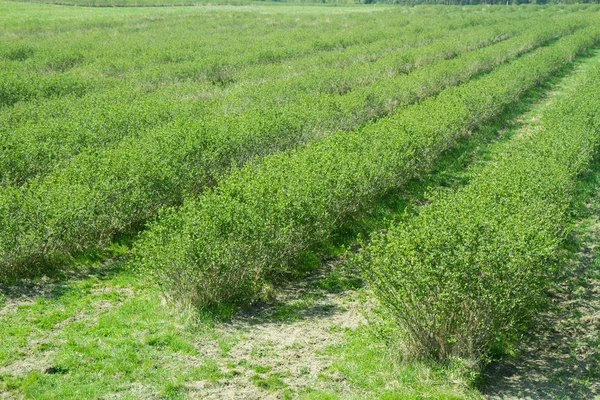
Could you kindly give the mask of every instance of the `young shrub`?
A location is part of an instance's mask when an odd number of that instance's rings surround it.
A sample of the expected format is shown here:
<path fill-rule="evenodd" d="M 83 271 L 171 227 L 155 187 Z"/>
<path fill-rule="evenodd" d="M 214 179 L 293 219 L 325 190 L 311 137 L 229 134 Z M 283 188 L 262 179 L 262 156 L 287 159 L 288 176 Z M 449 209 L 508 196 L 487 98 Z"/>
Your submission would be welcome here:
<path fill-rule="evenodd" d="M 588 73 L 575 90 L 559 100 L 543 117 L 543 129 L 533 135 L 514 139 L 464 187 L 453 192 L 438 193 L 429 205 L 421 208 L 418 216 L 404 224 L 391 227 L 386 234 L 376 236 L 358 260 L 380 305 L 397 328 L 395 335 L 404 345 L 409 355 L 442 360 L 458 357 L 480 362 L 494 349 L 505 345 L 534 318 L 540 307 L 546 301 L 545 292 L 556 273 L 559 247 L 566 237 L 568 224 L 567 216 L 574 183 L 596 153 L 600 143 L 600 66 Z"/>

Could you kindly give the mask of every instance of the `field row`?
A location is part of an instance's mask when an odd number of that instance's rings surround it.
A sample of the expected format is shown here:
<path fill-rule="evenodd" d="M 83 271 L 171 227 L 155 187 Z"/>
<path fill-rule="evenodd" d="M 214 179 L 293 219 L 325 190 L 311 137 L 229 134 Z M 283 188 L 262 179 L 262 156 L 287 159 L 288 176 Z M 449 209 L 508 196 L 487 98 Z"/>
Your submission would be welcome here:
<path fill-rule="evenodd" d="M 444 33 L 475 26 L 487 26 L 505 20 L 524 21 L 529 13 L 515 16 L 505 13 L 464 18 L 461 13 L 448 13 L 447 19 L 436 18 L 430 14 L 416 19 L 400 12 L 359 15 L 335 15 L 328 19 L 302 18 L 295 16 L 280 16 L 271 24 L 254 14 L 217 12 L 208 20 L 205 15 L 178 15 L 166 17 L 162 14 L 137 17 L 130 21 L 119 23 L 117 18 L 90 26 L 83 25 L 77 21 L 66 23 L 66 30 L 41 30 L 27 35 L 22 27 L 15 32 L 4 31 L 10 38 L 0 50 L 0 106 L 38 98 L 61 96 L 67 94 L 79 95 L 109 87 L 146 89 L 190 81 L 196 88 L 199 84 L 212 85 L 228 85 L 236 81 L 269 79 L 273 77 L 343 63 L 367 52 L 376 56 L 438 38 Z M 541 17 L 540 13 L 531 12 L 532 16 Z"/>
<path fill-rule="evenodd" d="M 348 58 L 354 62 L 337 67 L 326 67 L 311 70 L 294 64 L 284 64 L 285 69 L 301 70 L 290 76 L 275 76 L 270 79 L 246 80 L 225 91 L 204 90 L 201 84 L 190 84 L 197 92 L 193 94 L 182 88 L 169 86 L 147 93 L 118 88 L 104 90 L 76 99 L 69 96 L 47 101 L 21 103 L 0 115 L 0 133 L 4 139 L 0 151 L 0 183 L 7 185 L 20 185 L 32 177 L 49 173 L 57 163 L 63 165 L 80 152 L 93 152 L 112 146 L 128 136 L 143 136 L 147 130 L 173 129 L 200 129 L 220 131 L 227 136 L 249 136 L 266 129 L 274 136 L 272 143 L 261 150 L 267 154 L 271 147 L 283 146 L 337 129 L 351 129 L 369 119 L 393 111 L 397 106 L 427 95 L 433 85 L 414 85 L 422 80 L 444 80 L 438 65 L 442 60 L 522 34 L 537 36 L 540 43 L 593 22 L 590 18 L 573 14 L 554 18 L 551 28 L 540 27 L 547 21 L 536 17 L 526 21 L 509 21 L 488 26 L 459 29 L 447 38 L 442 38 L 448 29 L 442 25 L 428 34 L 438 38 L 405 40 L 403 45 L 385 54 L 371 54 L 368 64 L 360 62 L 372 48 L 362 47 Z M 415 94 L 407 98 L 398 97 L 398 88 L 408 84 Z M 514 39 L 505 45 L 511 53 L 527 39 Z M 408 82 L 404 75 L 418 68 L 422 69 L 418 78 Z M 275 139 L 277 135 L 294 137 L 281 141 Z M 319 61 L 309 58 L 311 64 L 321 65 Z M 421 68 L 431 63 L 435 64 L 427 69 Z M 342 54 L 335 54 L 343 60 Z"/>
<path fill-rule="evenodd" d="M 480 28 L 462 31 L 462 37 L 436 41 L 424 46 L 411 47 L 393 52 L 364 66 L 356 64 L 343 69 L 323 70 L 321 74 L 303 73 L 291 77 L 253 84 L 246 82 L 239 88 L 229 90 L 225 93 L 199 101 L 191 101 L 174 98 L 173 89 L 168 87 L 151 93 L 135 93 L 120 88 L 86 96 L 76 101 L 70 97 L 40 103 L 36 102 L 23 104 L 4 114 L 5 126 L 3 149 L 0 153 L 0 176 L 5 184 L 20 185 L 31 177 L 48 173 L 57 162 L 63 164 L 78 153 L 89 152 L 112 146 L 130 135 L 142 135 L 144 131 L 172 124 L 171 129 L 190 128 L 200 124 L 213 124 L 215 130 L 228 129 L 232 134 L 263 129 L 265 119 L 277 120 L 282 130 L 293 124 L 296 131 L 309 130 L 308 124 L 319 125 L 325 122 L 335 126 L 342 123 L 339 118 L 354 114 L 347 108 L 361 106 L 360 100 L 381 93 L 382 80 L 405 72 L 409 72 L 418 66 L 449 57 L 502 39 L 523 30 L 524 24 L 520 27 L 505 26 L 501 29 L 492 29 L 489 33 Z M 567 31 L 581 23 L 567 21 L 563 25 Z M 347 94 L 353 89 L 363 89 L 356 93 Z"/>
<path fill-rule="evenodd" d="M 212 306 L 238 299 L 251 299 L 258 295 L 271 280 L 293 269 L 294 263 L 312 246 L 328 238 L 334 228 L 343 220 L 389 190 L 400 186 L 429 166 L 471 128 L 496 116 L 527 91 L 566 65 L 576 56 L 600 41 L 600 29 L 594 26 L 577 32 L 505 65 L 480 78 L 444 91 L 437 96 L 355 131 L 331 135 L 297 150 L 280 153 L 234 171 L 212 190 L 186 202 L 183 207 L 163 212 L 137 245 L 138 263 L 178 300 L 201 306 Z"/>
<path fill-rule="evenodd" d="M 396 108 L 434 94 L 443 87 L 455 85 L 573 30 L 573 20 L 550 28 L 534 27 L 523 34 L 487 47 L 468 52 L 451 60 L 435 62 L 376 87 L 381 91 L 369 92 L 366 87 L 335 98 L 341 101 L 328 109 L 317 103 L 321 107 L 308 109 L 290 107 L 287 113 L 261 114 L 261 110 L 251 113 L 247 119 L 201 121 L 197 124 L 181 123 L 167 124 L 164 128 L 144 130 L 100 151 L 82 153 L 45 175 L 29 180 L 23 187 L 5 185 L 0 192 L 0 260 L 4 274 L 11 274 L 66 256 L 70 253 L 106 243 L 117 233 L 122 232 L 154 215 L 161 207 L 180 204 L 187 193 L 198 193 L 217 178 L 221 172 L 258 155 L 276 151 L 308 139 L 328 143 L 330 135 L 326 129 L 305 130 L 305 125 L 312 119 L 330 122 L 330 133 L 342 118 L 363 112 L 366 104 L 379 104 L 378 113 L 384 114 L 389 96 L 396 100 Z M 574 38 L 588 38 L 590 29 L 575 34 Z M 358 124 L 373 116 L 372 111 L 354 123 Z M 376 93 L 383 94 L 377 102 Z M 362 135 L 359 130 L 352 135 Z"/>
<path fill-rule="evenodd" d="M 439 193 L 429 205 L 421 208 L 418 216 L 403 224 L 393 227 L 384 235 L 375 236 L 361 260 L 372 289 L 394 323 L 395 331 L 413 354 L 440 359 L 455 357 L 478 359 L 494 348 L 501 348 L 538 313 L 540 303 L 547 301 L 546 294 L 550 284 L 556 279 L 560 248 L 566 237 L 570 223 L 568 210 L 573 199 L 573 190 L 579 176 L 597 154 L 600 144 L 600 65 L 596 64 L 567 94 L 563 95 L 545 112 L 540 123 L 541 129 L 527 136 L 515 137 L 478 172 L 468 185 L 456 191 Z"/>

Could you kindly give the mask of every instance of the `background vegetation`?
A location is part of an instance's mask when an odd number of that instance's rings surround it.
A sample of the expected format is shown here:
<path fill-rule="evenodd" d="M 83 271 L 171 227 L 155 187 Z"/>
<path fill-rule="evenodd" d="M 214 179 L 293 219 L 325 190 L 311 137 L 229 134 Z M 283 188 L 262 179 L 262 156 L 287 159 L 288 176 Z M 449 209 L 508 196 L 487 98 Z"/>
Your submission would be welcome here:
<path fill-rule="evenodd" d="M 424 5 L 439 5 L 454 6 L 477 5 L 516 5 L 533 4 L 537 5 L 554 4 L 597 4 L 599 0 L 13 0 L 24 2 L 57 4 L 64 5 L 74 5 L 92 7 L 160 7 L 183 6 L 216 5 L 252 5 L 281 3 L 286 4 L 309 4 L 314 5 L 318 4 L 337 5 L 366 4 L 381 4 L 411 6 Z"/>

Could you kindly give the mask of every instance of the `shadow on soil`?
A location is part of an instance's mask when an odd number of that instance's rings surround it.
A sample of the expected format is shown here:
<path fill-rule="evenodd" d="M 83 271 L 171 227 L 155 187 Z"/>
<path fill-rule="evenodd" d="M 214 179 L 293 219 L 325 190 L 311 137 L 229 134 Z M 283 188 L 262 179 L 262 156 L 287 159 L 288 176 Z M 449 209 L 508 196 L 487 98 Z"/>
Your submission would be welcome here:
<path fill-rule="evenodd" d="M 74 281 L 80 281 L 92 278 L 100 280 L 107 280 L 121 272 L 125 269 L 125 265 L 121 258 L 117 257 L 112 259 L 89 266 L 79 266 L 74 269 L 55 271 L 50 275 L 32 279 L 22 279 L 9 284 L 0 284 L 0 300 L 22 301 L 26 300 L 31 301 L 41 298 L 59 298 L 70 290 Z"/>
<path fill-rule="evenodd" d="M 321 263 L 318 267 L 304 274 L 301 278 L 294 281 L 290 281 L 276 288 L 277 294 L 273 300 L 254 303 L 249 307 L 240 310 L 227 320 L 227 324 L 231 326 L 241 326 L 292 323 L 302 320 L 321 319 L 327 318 L 345 311 L 344 307 L 331 299 L 341 297 L 342 293 L 356 290 L 362 286 L 362 282 L 357 271 L 351 270 L 343 264 L 343 256 L 335 260 Z"/>

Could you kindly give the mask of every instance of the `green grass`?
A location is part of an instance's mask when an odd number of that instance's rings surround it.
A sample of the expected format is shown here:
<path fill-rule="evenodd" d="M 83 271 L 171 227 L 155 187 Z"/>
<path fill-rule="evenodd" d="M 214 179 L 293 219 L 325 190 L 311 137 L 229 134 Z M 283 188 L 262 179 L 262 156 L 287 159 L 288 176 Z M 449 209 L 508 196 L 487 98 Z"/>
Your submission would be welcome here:
<path fill-rule="evenodd" d="M 249 353 L 250 360 L 231 357 L 230 350 L 244 341 L 244 330 L 228 336 L 220 335 L 216 329 L 220 322 L 192 315 L 165 303 L 155 287 L 122 268 L 122 263 L 105 262 L 93 267 L 82 267 L 81 276 L 64 280 L 42 279 L 30 285 L 31 291 L 27 292 L 27 286 L 12 286 L 9 291 L 3 291 L 3 305 L 16 301 L 21 302 L 15 309 L 0 313 L 0 391 L 16 397 L 20 394 L 27 398 L 52 399 L 101 398 L 110 394 L 132 399 L 154 396 L 161 398 L 185 398 L 188 392 L 187 383 L 203 381 L 219 387 L 229 380 L 244 374 L 260 391 L 281 393 L 290 398 L 322 398 L 329 391 L 288 389 L 289 378 L 286 373 L 273 371 L 267 360 L 273 355 L 270 342 L 256 343 Z M 415 372 L 412 366 L 405 367 L 393 364 L 383 345 L 365 331 L 349 331 L 344 342 L 329 349 L 322 355 L 333 362 L 314 387 L 328 386 L 328 375 L 336 370 L 342 372 L 357 395 L 364 392 L 385 394 L 387 383 L 401 378 L 416 393 L 432 391 L 426 385 L 414 386 L 428 367 Z M 303 319 L 303 307 L 293 302 L 276 306 L 275 317 L 264 322 L 293 323 Z M 325 295 L 329 277 L 314 282 L 315 297 Z M 201 348 L 208 343 L 213 343 L 220 350 L 211 357 L 202 356 Z M 443 385 L 444 376 L 443 369 L 430 378 Z M 41 284 L 46 289 L 44 297 L 36 297 Z M 17 291 L 31 297 L 27 300 L 17 297 Z M 444 389 L 435 388 L 435 394 L 451 390 L 449 386 Z M 334 286 L 333 292 L 339 291 L 339 286 Z"/>
<path fill-rule="evenodd" d="M 325 353 L 335 359 L 329 369 L 322 373 L 321 379 L 326 389 L 309 389 L 300 397 L 307 399 L 358 399 L 362 398 L 393 399 L 420 399 L 424 398 L 447 399 L 471 399 L 480 398 L 478 391 L 473 388 L 473 381 L 478 377 L 459 363 L 442 365 L 435 363 L 422 362 L 402 363 L 393 350 L 391 351 L 386 342 L 365 327 L 354 331 L 348 331 L 345 335 L 344 341 L 327 349 Z"/>
<path fill-rule="evenodd" d="M 184 380 L 207 376 L 206 360 L 198 356 L 193 338 L 199 327 L 186 319 L 175 310 L 170 309 L 161 304 L 160 295 L 154 288 L 143 283 L 129 272 L 117 267 L 98 268 L 98 275 L 63 282 L 41 283 L 53 287 L 47 297 L 40 297 L 19 305 L 14 312 L 3 315 L 0 330 L 3 339 L 0 349 L 0 365 L 8 365 L 20 360 L 26 362 L 21 374 L 3 372 L 0 379 L 4 390 L 19 392 L 34 398 L 96 398 L 109 393 L 119 393 L 125 398 L 137 398 L 144 393 L 162 393 L 171 398 Z M 181 357 L 190 357 L 188 364 L 177 360 Z M 27 362 L 32 368 L 28 371 Z"/>
<path fill-rule="evenodd" d="M 269 391 L 274 391 L 288 387 L 281 379 L 277 374 L 270 374 L 264 375 L 254 374 L 250 379 L 255 385 L 262 389 Z"/>

